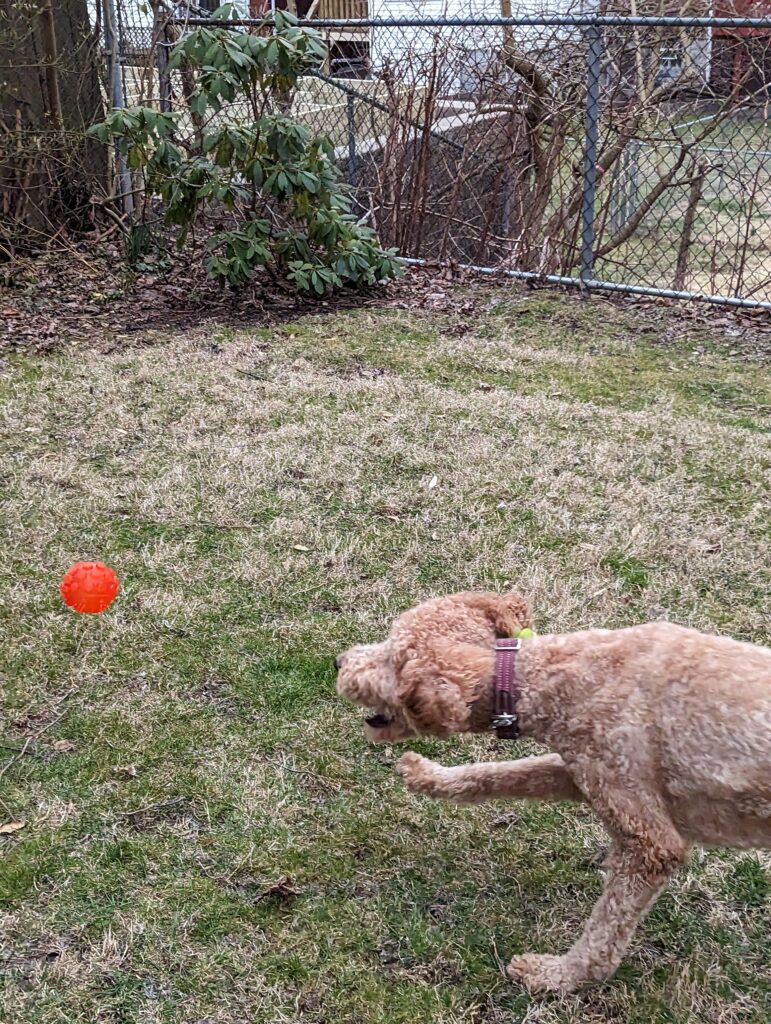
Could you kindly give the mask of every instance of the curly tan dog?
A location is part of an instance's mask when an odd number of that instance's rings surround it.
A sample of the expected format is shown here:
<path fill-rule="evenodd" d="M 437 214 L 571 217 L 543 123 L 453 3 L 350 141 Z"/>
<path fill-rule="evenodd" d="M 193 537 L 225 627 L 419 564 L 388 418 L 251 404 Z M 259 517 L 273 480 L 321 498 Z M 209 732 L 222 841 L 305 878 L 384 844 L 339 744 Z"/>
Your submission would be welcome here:
<path fill-rule="evenodd" d="M 693 844 L 771 848 L 771 650 L 661 622 L 622 629 L 539 636 L 523 641 L 518 652 L 495 650 L 531 622 L 527 606 L 519 595 L 460 594 L 424 603 L 399 617 L 385 642 L 354 648 L 338 658 L 338 693 L 374 711 L 365 728 L 373 742 L 392 742 L 416 735 L 440 736 L 489 730 L 494 720 L 508 665 L 511 713 L 496 720 L 550 747 L 555 753 L 513 761 L 445 768 L 414 753 L 404 754 L 398 767 L 411 791 L 458 802 L 474 802 L 502 797 L 588 802 L 607 828 L 612 840 L 603 892 L 575 945 L 563 956 L 527 954 L 513 957 L 507 973 L 533 991 L 571 991 L 586 982 L 607 979 L 617 968 L 637 926 Z"/>

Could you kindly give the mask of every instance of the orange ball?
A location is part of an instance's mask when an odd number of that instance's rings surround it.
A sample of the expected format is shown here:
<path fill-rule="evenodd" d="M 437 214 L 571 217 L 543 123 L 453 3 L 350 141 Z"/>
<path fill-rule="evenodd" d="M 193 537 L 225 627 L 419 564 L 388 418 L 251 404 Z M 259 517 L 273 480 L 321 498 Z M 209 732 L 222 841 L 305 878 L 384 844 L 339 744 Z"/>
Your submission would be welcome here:
<path fill-rule="evenodd" d="M 60 592 L 65 603 L 77 612 L 93 614 L 103 612 L 112 602 L 119 592 L 119 581 L 114 571 L 101 562 L 78 562 L 71 567 L 64 577 L 60 586 Z"/>

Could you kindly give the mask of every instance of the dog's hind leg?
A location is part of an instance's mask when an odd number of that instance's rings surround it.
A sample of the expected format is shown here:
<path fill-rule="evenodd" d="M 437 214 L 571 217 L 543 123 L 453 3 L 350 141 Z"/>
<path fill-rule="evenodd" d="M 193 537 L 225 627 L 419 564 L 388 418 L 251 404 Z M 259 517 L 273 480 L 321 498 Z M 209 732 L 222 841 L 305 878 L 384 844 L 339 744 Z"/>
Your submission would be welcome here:
<path fill-rule="evenodd" d="M 612 975 L 618 966 L 638 926 L 664 887 L 679 861 L 677 857 L 671 869 L 646 874 L 641 871 L 637 857 L 629 850 L 615 847 L 606 863 L 608 873 L 603 891 L 578 941 L 565 955 L 526 954 L 513 957 L 507 969 L 510 978 L 521 983 L 532 993 L 547 991 L 570 992 L 588 982 L 603 981 Z"/>
<path fill-rule="evenodd" d="M 611 853 L 605 864 L 607 874 L 603 890 L 579 938 L 564 956 L 529 954 L 513 957 L 507 972 L 510 977 L 524 984 L 531 992 L 548 991 L 570 992 L 587 982 L 604 980 L 611 976 L 619 964 L 638 926 L 671 876 L 687 857 L 688 845 L 680 836 L 655 792 L 650 792 L 643 797 L 631 790 L 616 788 L 596 770 L 580 774 L 581 780 L 592 798 L 592 806 L 602 817 L 613 838 Z"/>
<path fill-rule="evenodd" d="M 410 751 L 400 759 L 396 769 L 404 778 L 408 789 L 413 792 L 460 803 L 474 803 L 500 798 L 582 802 L 586 799 L 573 782 L 562 759 L 556 754 L 528 757 L 516 761 L 483 763 L 445 767 Z"/>

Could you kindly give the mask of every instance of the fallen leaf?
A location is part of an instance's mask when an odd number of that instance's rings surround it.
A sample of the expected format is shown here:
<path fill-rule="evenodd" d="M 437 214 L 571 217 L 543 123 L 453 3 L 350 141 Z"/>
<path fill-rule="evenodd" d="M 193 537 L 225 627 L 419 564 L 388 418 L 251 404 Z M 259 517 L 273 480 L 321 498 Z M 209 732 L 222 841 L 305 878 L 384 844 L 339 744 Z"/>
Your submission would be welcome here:
<path fill-rule="evenodd" d="M 59 753 L 67 753 L 76 750 L 76 745 L 70 740 L 63 739 L 55 742 L 53 745 L 54 750 Z"/>
<path fill-rule="evenodd" d="M 290 876 L 283 876 L 266 888 L 257 896 L 255 902 L 270 898 L 282 900 L 287 900 L 299 895 L 300 891 L 296 886 L 293 880 Z"/>
<path fill-rule="evenodd" d="M 610 846 L 603 844 L 598 846 L 593 855 L 586 862 L 588 867 L 595 868 L 602 868 L 610 851 Z"/>
<path fill-rule="evenodd" d="M 520 821 L 520 817 L 517 813 L 509 812 L 501 815 L 495 818 L 491 821 L 491 827 L 496 829 L 507 828 L 518 823 Z"/>
<path fill-rule="evenodd" d="M 431 479 L 428 484 L 428 490 L 433 490 L 438 484 L 438 478 L 435 474 Z"/>
<path fill-rule="evenodd" d="M 305 545 L 297 544 L 293 546 L 294 550 L 302 552 L 307 552 L 311 549 Z"/>
<path fill-rule="evenodd" d="M 1 824 L 0 825 L 0 835 L 13 834 L 26 826 L 26 821 L 11 821 Z"/>
<path fill-rule="evenodd" d="M 400 946 L 398 940 L 387 940 L 377 947 L 378 956 L 381 962 L 386 965 L 391 965 L 399 963 L 401 959 L 400 950 Z"/>
<path fill-rule="evenodd" d="M 122 778 L 136 778 L 138 774 L 138 770 L 136 765 L 130 764 L 131 765 L 118 766 L 113 769 L 114 774 Z"/>

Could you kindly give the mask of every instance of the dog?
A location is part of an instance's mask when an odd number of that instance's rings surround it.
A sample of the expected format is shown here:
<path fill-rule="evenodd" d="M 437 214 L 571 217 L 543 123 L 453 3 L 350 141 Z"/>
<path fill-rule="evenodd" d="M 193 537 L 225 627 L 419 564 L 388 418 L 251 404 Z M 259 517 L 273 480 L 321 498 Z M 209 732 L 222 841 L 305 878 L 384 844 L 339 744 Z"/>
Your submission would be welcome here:
<path fill-rule="evenodd" d="M 443 767 L 411 751 L 397 765 L 411 792 L 462 803 L 500 798 L 587 802 L 602 821 L 611 839 L 603 890 L 578 940 L 565 955 L 524 954 L 513 957 L 506 973 L 532 992 L 571 992 L 586 983 L 606 980 L 616 970 L 639 924 L 674 872 L 683 864 L 692 845 L 771 848 L 771 649 L 662 622 L 506 641 L 533 626 L 528 606 L 519 594 L 463 593 L 428 601 L 399 616 L 385 642 L 352 648 L 337 659 L 337 693 L 372 712 L 365 720 L 366 736 L 375 743 L 498 729 L 499 735 L 531 737 L 554 752 L 513 761 Z"/>

